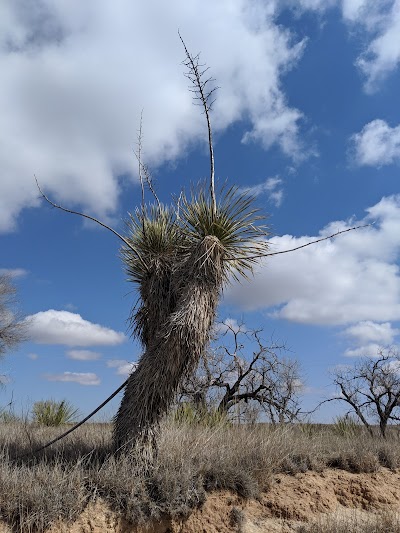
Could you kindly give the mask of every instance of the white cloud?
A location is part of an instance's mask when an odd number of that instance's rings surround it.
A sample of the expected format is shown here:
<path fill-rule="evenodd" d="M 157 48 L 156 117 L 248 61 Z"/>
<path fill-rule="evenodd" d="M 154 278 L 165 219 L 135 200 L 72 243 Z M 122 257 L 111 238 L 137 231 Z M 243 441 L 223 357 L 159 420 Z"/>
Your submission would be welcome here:
<path fill-rule="evenodd" d="M 10 383 L 11 381 L 10 377 L 4 374 L 0 374 L 0 385 L 6 385 Z"/>
<path fill-rule="evenodd" d="M 275 205 L 276 207 L 280 207 L 283 200 L 283 187 L 282 189 L 283 180 L 278 176 L 268 178 L 265 182 L 256 185 L 243 188 L 241 190 L 245 191 L 255 196 L 258 196 L 263 194 L 267 194 L 269 201 Z"/>
<path fill-rule="evenodd" d="M 350 338 L 358 344 L 363 345 L 370 342 L 374 342 L 386 345 L 392 344 L 394 338 L 400 331 L 399 329 L 393 328 L 391 323 L 387 322 L 383 323 L 376 323 L 372 321 L 362 321 L 347 328 L 344 332 L 345 335 Z"/>
<path fill-rule="evenodd" d="M 400 125 L 395 127 L 390 127 L 384 120 L 376 119 L 365 125 L 359 133 L 353 135 L 351 139 L 353 143 L 355 160 L 359 165 L 378 166 L 395 163 L 400 161 Z"/>
<path fill-rule="evenodd" d="M 0 268 L 0 275 L 5 275 L 14 278 L 26 276 L 28 272 L 25 269 L 19 268 L 12 269 Z"/>
<path fill-rule="evenodd" d="M 269 199 L 276 207 L 280 207 L 282 203 L 283 199 L 283 190 L 281 189 L 273 192 L 269 195 Z"/>
<path fill-rule="evenodd" d="M 236 319 L 228 317 L 224 320 L 215 324 L 214 329 L 216 334 L 224 334 L 228 332 L 232 332 L 236 333 L 240 331 L 242 332 L 246 332 L 247 330 L 246 326 L 243 324 L 239 324 Z"/>
<path fill-rule="evenodd" d="M 98 385 L 101 383 L 100 378 L 94 373 L 79 373 L 67 371 L 61 374 L 45 374 L 44 377 L 49 381 L 72 382 L 87 386 Z"/>
<path fill-rule="evenodd" d="M 113 359 L 108 361 L 107 362 L 107 366 L 110 368 L 115 368 L 116 370 L 116 374 L 118 375 L 127 376 L 133 372 L 137 367 L 138 362 L 130 362 L 125 360 Z"/>
<path fill-rule="evenodd" d="M 400 62 L 400 0 L 388 0 L 384 1 L 368 0 L 343 0 L 342 6 L 344 19 L 348 22 L 363 28 L 370 34 L 371 40 L 358 58 L 356 63 L 366 78 L 365 88 L 367 92 L 374 92 L 378 87 L 380 82 L 386 78 L 391 72 L 397 68 Z"/>
<path fill-rule="evenodd" d="M 288 6 L 298 12 L 311 10 L 321 15 L 332 7 L 341 8 L 343 19 L 352 33 L 362 33 L 362 38 L 365 45 L 356 61 L 356 65 L 365 76 L 365 91 L 370 92 L 377 90 L 380 84 L 391 72 L 397 68 L 400 62 L 400 0 L 281 0 L 281 9 Z"/>
<path fill-rule="evenodd" d="M 67 310 L 72 312 L 77 310 L 78 309 L 77 306 L 71 303 L 68 303 L 63 306 L 66 310 Z"/>
<path fill-rule="evenodd" d="M 384 346 L 376 343 L 371 343 L 352 349 L 347 349 L 345 352 L 345 356 L 352 357 L 378 357 L 379 353 L 384 349 Z"/>
<path fill-rule="evenodd" d="M 115 345 L 124 342 L 125 338 L 124 334 L 98 324 L 95 324 L 83 319 L 80 315 L 66 311 L 60 311 L 52 310 L 39 312 L 34 315 L 28 316 L 26 320 L 29 326 L 29 334 L 31 339 L 35 342 L 41 344 L 61 344 L 69 346 Z"/>
<path fill-rule="evenodd" d="M 100 353 L 89 350 L 68 350 L 66 353 L 67 357 L 71 359 L 85 361 L 90 361 L 97 360 L 101 357 Z"/>
<path fill-rule="evenodd" d="M 233 285 L 226 290 L 226 299 L 241 308 L 249 310 L 266 309 L 276 317 L 302 323 L 347 325 L 362 321 L 384 322 L 400 320 L 400 271 L 397 262 L 400 252 L 400 195 L 385 198 L 367 210 L 367 215 L 361 223 L 376 221 L 375 225 L 345 234 L 338 237 L 294 252 L 264 259 L 252 281 Z M 286 250 L 358 224 L 353 220 L 335 222 L 322 229 L 317 237 L 308 236 L 296 237 L 289 235 L 271 238 L 272 251 Z"/>
<path fill-rule="evenodd" d="M 385 350 L 386 347 L 390 346 L 394 347 L 394 340 L 400 331 L 399 329 L 393 328 L 391 322 L 380 323 L 376 323 L 372 321 L 363 321 L 349 327 L 344 330 L 343 334 L 348 337 L 353 346 L 345 351 L 345 356 L 355 357 L 362 356 L 377 357 L 381 351 Z"/>
<path fill-rule="evenodd" d="M 304 153 L 299 138 L 300 111 L 289 106 L 281 87 L 281 76 L 297 62 L 304 48 L 304 42 L 294 42 L 291 33 L 276 22 L 275 2 L 236 0 L 192 0 L 183 4 L 178 0 L 133 3 L 128 0 L 88 0 L 82 3 L 75 0 L 41 0 L 40 6 L 17 0 L 3 0 L 0 9 L 0 69 L 3 75 L 0 90 L 0 113 L 2 124 L 0 135 L 0 232 L 15 228 L 17 214 L 25 207 L 40 205 L 33 175 L 37 174 L 44 189 L 57 201 L 70 206 L 79 203 L 83 209 L 103 218 L 116 212 L 119 192 L 118 175 L 132 175 L 135 164 L 132 154 L 141 112 L 144 107 L 144 158 L 153 166 L 178 157 L 195 141 L 207 142 L 204 118 L 192 103 L 181 63 L 184 53 L 176 32 L 179 27 L 192 53 L 202 52 L 202 58 L 211 68 L 210 72 L 220 87 L 212 118 L 215 131 L 221 131 L 237 120 L 249 119 L 250 128 L 242 140 L 260 142 L 266 149 L 276 142 L 289 157 L 298 158 Z"/>

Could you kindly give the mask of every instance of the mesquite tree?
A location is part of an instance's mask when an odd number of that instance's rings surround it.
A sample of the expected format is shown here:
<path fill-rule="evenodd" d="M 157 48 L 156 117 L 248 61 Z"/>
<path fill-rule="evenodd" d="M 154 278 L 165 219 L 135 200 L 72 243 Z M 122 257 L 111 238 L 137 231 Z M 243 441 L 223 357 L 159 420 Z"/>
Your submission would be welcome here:
<path fill-rule="evenodd" d="M 349 407 L 349 413 L 355 414 L 372 436 L 373 432 L 373 423 L 378 421 L 380 434 L 384 439 L 387 434 L 387 426 L 391 423 L 396 423 L 400 421 L 400 354 L 393 350 L 380 350 L 376 357 L 364 357 L 351 366 L 345 365 L 335 368 L 332 372 L 333 381 L 337 388 L 339 394 L 327 401 L 339 400 L 346 403 Z"/>
<path fill-rule="evenodd" d="M 11 277 L 5 274 L 1 274 L 0 277 L 0 356 L 4 354 L 8 351 L 18 346 L 26 337 L 26 328 L 24 323 L 16 308 L 16 289 L 12 282 Z"/>
<path fill-rule="evenodd" d="M 242 323 L 238 326 L 229 324 L 219 324 L 223 338 L 202 355 L 197 371 L 185 379 L 180 391 L 179 402 L 189 401 L 200 414 L 215 410 L 221 413 L 246 420 L 253 419 L 262 413 L 273 424 L 291 422 L 298 419 L 301 413 L 299 397 L 303 387 L 298 362 L 281 355 L 285 348 L 283 344 L 267 343 L 263 340 L 261 330 L 248 329 Z"/>

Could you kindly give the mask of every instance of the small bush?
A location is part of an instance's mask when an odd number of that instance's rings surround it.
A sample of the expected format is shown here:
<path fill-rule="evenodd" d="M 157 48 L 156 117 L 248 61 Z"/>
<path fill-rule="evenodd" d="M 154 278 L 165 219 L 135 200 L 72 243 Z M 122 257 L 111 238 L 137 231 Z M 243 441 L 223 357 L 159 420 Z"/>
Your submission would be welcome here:
<path fill-rule="evenodd" d="M 340 436 L 347 437 L 351 438 L 360 435 L 363 429 L 363 427 L 354 417 L 347 415 L 343 416 L 337 416 L 334 421 L 333 427 L 333 431 Z"/>
<path fill-rule="evenodd" d="M 59 426 L 65 424 L 74 422 L 76 420 L 78 413 L 78 409 L 75 409 L 71 404 L 64 400 L 59 402 L 52 400 L 38 401 L 33 405 L 32 412 L 34 422 L 40 425 L 47 426 Z"/>
<path fill-rule="evenodd" d="M 371 451 L 367 451 L 359 453 L 355 452 L 347 452 L 327 461 L 327 466 L 344 470 L 354 473 L 372 473 L 378 471 L 380 467 L 379 458 Z"/>
<path fill-rule="evenodd" d="M 238 507 L 234 506 L 231 510 L 230 517 L 230 521 L 232 526 L 236 526 L 239 533 L 240 532 L 241 532 L 244 525 L 246 521 L 246 517 L 244 511 Z"/>
<path fill-rule="evenodd" d="M 190 403 L 182 403 L 177 408 L 172 415 L 173 422 L 179 425 L 202 425 L 212 427 L 229 424 L 229 422 L 226 413 L 216 410 L 198 409 Z"/>
<path fill-rule="evenodd" d="M 381 465 L 393 471 L 399 468 L 400 462 L 400 457 L 397 448 L 390 445 L 383 445 L 378 449 L 377 456 L 379 461 Z"/>
<path fill-rule="evenodd" d="M 10 410 L 0 410 L 0 423 L 5 424 L 9 424 L 17 422 L 20 420 L 18 416 Z"/>

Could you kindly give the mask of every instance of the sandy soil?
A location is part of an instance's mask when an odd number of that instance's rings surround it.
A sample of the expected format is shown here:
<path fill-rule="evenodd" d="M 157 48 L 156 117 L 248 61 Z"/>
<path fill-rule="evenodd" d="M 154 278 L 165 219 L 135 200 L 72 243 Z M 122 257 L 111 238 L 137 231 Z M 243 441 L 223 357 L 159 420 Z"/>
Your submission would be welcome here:
<path fill-rule="evenodd" d="M 353 474 L 338 470 L 327 470 L 321 473 L 309 472 L 292 476 L 284 475 L 277 475 L 269 492 L 264 494 L 256 501 L 246 501 L 236 495 L 226 492 L 217 492 L 210 494 L 207 500 L 201 508 L 196 510 L 185 520 L 172 520 L 167 517 L 159 523 L 150 523 L 140 527 L 133 526 L 112 511 L 100 500 L 90 503 L 74 524 L 56 523 L 47 533 L 230 533 L 234 532 L 247 533 L 292 533 L 301 522 L 314 520 L 324 514 L 335 514 L 358 513 L 361 517 L 387 509 L 400 512 L 400 470 L 394 473 L 384 468 L 377 473 L 367 474 Z M 11 533 L 10 529 L 4 524 L 0 524 L 0 533 Z"/>

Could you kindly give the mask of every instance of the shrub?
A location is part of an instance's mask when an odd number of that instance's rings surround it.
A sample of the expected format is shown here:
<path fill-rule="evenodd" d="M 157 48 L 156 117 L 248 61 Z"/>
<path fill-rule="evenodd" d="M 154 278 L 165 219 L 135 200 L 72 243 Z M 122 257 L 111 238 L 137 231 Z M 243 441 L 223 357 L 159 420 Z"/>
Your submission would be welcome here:
<path fill-rule="evenodd" d="M 213 409 L 208 410 L 206 409 L 198 409 L 188 402 L 184 402 L 177 407 L 172 416 L 172 421 L 179 425 L 200 425 L 210 427 L 214 427 L 224 425 L 230 425 L 226 413 Z"/>
<path fill-rule="evenodd" d="M 0 410 L 0 423 L 7 424 L 17 422 L 19 421 L 19 417 L 14 413 L 10 410 Z"/>
<path fill-rule="evenodd" d="M 335 433 L 341 436 L 346 437 L 353 437 L 357 436 L 361 433 L 363 428 L 359 422 L 351 416 L 346 415 L 344 416 L 337 416 L 334 420 L 333 429 Z"/>
<path fill-rule="evenodd" d="M 75 409 L 70 403 L 65 400 L 59 402 L 54 400 L 47 400 L 45 401 L 41 401 L 35 402 L 32 409 L 33 421 L 40 425 L 49 426 L 57 426 L 73 422 L 76 420 L 78 413 L 78 409 Z"/>

